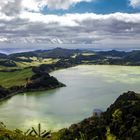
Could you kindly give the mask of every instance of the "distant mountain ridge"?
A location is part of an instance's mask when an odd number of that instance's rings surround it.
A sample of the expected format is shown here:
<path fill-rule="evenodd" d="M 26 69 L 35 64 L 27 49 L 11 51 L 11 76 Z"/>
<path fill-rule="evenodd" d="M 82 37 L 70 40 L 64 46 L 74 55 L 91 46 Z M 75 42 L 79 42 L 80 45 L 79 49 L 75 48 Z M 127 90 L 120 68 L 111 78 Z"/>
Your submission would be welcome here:
<path fill-rule="evenodd" d="M 7 58 L 7 55 L 3 53 L 0 53 L 0 58 Z"/>
<path fill-rule="evenodd" d="M 56 49 L 48 50 L 39 50 L 27 52 L 18 53 L 14 53 L 7 56 L 12 57 L 19 57 L 23 56 L 30 57 L 34 57 L 32 56 L 47 58 L 45 57 L 50 58 L 48 57 L 55 58 L 63 58 L 68 57 L 74 53 L 78 52 L 82 52 L 82 50 L 74 49 L 70 49 L 58 48 L 54 48 Z"/>
<path fill-rule="evenodd" d="M 51 58 L 55 57 L 56 58 L 67 57 L 73 54 L 74 53 L 81 53 L 85 52 L 92 53 L 96 53 L 103 56 L 121 57 L 127 56 L 131 55 L 131 56 L 135 55 L 139 55 L 140 54 L 140 50 L 133 50 L 129 52 L 115 50 L 103 51 L 97 51 L 87 50 L 73 49 L 59 48 L 59 47 L 54 49 L 48 50 L 40 50 L 30 51 L 26 52 L 14 53 L 7 55 L 3 53 L 0 53 L 0 58 L 5 57 L 19 57 L 23 56 L 28 57 L 36 56 L 41 57 L 53 57 Z"/>
<path fill-rule="evenodd" d="M 29 63 L 33 61 L 32 58 L 32 57 L 36 57 L 40 62 L 40 59 L 47 59 L 47 58 L 63 60 L 68 60 L 77 62 L 79 64 L 96 64 L 121 65 L 140 65 L 140 50 L 134 50 L 130 52 L 120 51 L 115 50 L 105 51 L 96 51 L 86 50 L 72 49 L 58 48 L 54 48 L 56 49 L 48 50 L 39 50 L 27 52 L 17 53 L 15 53 L 8 55 L 0 53 L 0 65 L 14 67 L 16 64 L 16 62 L 29 62 Z"/>

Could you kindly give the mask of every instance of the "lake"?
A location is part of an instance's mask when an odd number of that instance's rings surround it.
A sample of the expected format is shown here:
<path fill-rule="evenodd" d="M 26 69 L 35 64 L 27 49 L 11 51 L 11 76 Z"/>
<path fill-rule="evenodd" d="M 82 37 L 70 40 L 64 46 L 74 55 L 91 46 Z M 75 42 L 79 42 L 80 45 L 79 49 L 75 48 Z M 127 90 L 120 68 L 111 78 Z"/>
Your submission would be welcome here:
<path fill-rule="evenodd" d="M 74 67 L 70 68 L 56 71 L 51 73 L 51 75 L 55 76 L 58 80 L 67 85 L 66 87 L 60 88 L 53 90 L 46 91 L 40 92 L 27 93 L 16 95 L 9 99 L 0 103 L 0 121 L 4 122 L 7 127 L 11 129 L 18 128 L 22 130 L 26 130 L 33 126 L 37 127 L 37 124 L 40 123 L 44 129 L 53 130 L 57 130 L 66 127 L 70 126 L 72 123 L 76 123 L 82 120 L 87 117 L 91 116 L 94 109 L 100 109 L 105 111 L 109 105 L 113 103 L 119 95 L 123 93 L 131 90 L 140 93 L 140 67 L 130 66 L 118 66 L 96 65 L 81 65 Z"/>

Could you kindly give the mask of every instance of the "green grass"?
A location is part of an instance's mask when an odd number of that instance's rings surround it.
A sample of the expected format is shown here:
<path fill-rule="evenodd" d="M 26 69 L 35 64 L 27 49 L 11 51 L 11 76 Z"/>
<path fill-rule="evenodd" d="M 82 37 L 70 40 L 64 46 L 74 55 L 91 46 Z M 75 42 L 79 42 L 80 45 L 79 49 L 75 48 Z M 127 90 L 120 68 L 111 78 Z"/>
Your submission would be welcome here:
<path fill-rule="evenodd" d="M 26 83 L 26 79 L 27 77 L 31 77 L 33 74 L 32 70 L 30 69 L 32 68 L 27 68 L 29 69 L 24 69 L 19 71 L 11 72 L 0 72 L 0 85 L 6 88 L 12 87 L 13 86 L 17 86 L 24 85 Z"/>
<path fill-rule="evenodd" d="M 107 127 L 106 140 L 116 140 L 116 136 L 114 136 L 114 135 L 110 133 L 110 129 L 111 128 Z"/>
<path fill-rule="evenodd" d="M 28 67 L 34 66 L 38 66 L 42 64 L 50 64 L 55 63 L 60 59 L 55 59 L 49 58 L 43 59 L 35 57 L 25 58 L 27 57 L 21 57 L 22 60 L 23 58 L 23 62 L 16 62 L 15 60 L 15 62 L 17 66 L 13 67 L 8 67 L 0 65 L 0 70 L 7 70 L 18 69 L 21 71 L 9 72 L 0 72 L 0 85 L 6 88 L 11 88 L 9 87 L 16 86 L 25 85 L 26 81 L 27 76 L 28 77 L 31 77 L 33 74 L 32 70 Z M 24 60 L 26 59 L 30 59 L 33 61 L 29 62 L 25 62 Z M 29 69 L 24 69 L 24 68 L 28 68 Z"/>
<path fill-rule="evenodd" d="M 87 56 L 96 55 L 96 53 L 82 53 L 83 56 Z"/>
<path fill-rule="evenodd" d="M 42 64 L 51 64 L 55 63 L 60 59 L 51 59 L 53 58 L 41 59 L 42 58 L 38 59 L 37 57 L 31 57 L 29 58 L 33 61 L 29 62 L 24 62 L 24 60 L 23 58 L 23 62 L 16 62 L 15 60 L 15 62 L 17 66 L 17 68 L 19 68 L 20 69 L 29 67 L 34 66 L 38 66 Z"/>
<path fill-rule="evenodd" d="M 0 70 L 8 70 L 19 69 L 18 67 L 8 67 L 0 65 Z"/>
<path fill-rule="evenodd" d="M 44 130 L 42 132 L 41 125 L 42 124 L 38 124 L 38 129 L 35 129 L 33 126 L 32 129 L 28 129 L 26 132 L 22 131 L 19 129 L 10 130 L 8 129 L 7 128 L 2 121 L 1 123 L 0 121 L 0 140 L 49 140 L 46 138 L 50 138 L 48 139 L 50 140 L 51 132 L 52 131 L 48 131 Z M 51 140 L 53 140 L 52 138 Z"/>
<path fill-rule="evenodd" d="M 48 58 L 46 58 L 42 59 L 44 58 L 32 57 L 27 58 L 29 57 L 18 57 L 23 61 L 13 61 L 16 65 L 17 66 L 10 67 L 2 65 L 0 65 L 0 70 L 9 70 L 18 69 L 22 69 L 33 66 L 38 66 L 42 64 L 52 64 L 57 62 L 58 61 L 60 60 L 58 59 Z M 31 62 L 27 62 L 24 60 L 31 60 Z M 0 57 L 0 61 L 5 60 L 7 59 L 1 59 Z"/>

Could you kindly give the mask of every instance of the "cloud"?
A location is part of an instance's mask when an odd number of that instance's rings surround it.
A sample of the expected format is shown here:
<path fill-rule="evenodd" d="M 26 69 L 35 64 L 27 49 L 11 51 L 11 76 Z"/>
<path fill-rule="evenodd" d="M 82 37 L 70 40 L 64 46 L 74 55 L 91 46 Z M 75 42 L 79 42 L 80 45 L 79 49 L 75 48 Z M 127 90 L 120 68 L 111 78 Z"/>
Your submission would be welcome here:
<path fill-rule="evenodd" d="M 22 11 L 32 11 L 37 12 L 41 11 L 44 7 L 48 7 L 50 9 L 61 9 L 65 10 L 69 8 L 71 6 L 77 3 L 81 2 L 85 1 L 83 2 L 89 2 L 94 0 L 1 0 L 0 3 L 0 12 L 8 16 L 13 16 L 17 15 Z"/>
<path fill-rule="evenodd" d="M 78 13 L 58 15 L 44 15 L 39 11 L 46 6 L 51 9 L 66 9 L 75 4 L 84 1 L 89 2 L 92 0 L 1 0 L 0 3 L 0 43 L 15 44 L 101 44 L 112 44 L 119 43 L 123 44 L 127 43 L 132 44 L 140 44 L 140 13 L 131 14 L 125 13 L 116 13 L 103 15 L 103 14 L 88 13 L 78 14 Z"/>
<path fill-rule="evenodd" d="M 65 10 L 69 8 L 71 5 L 82 2 L 90 2 L 94 0 L 22 0 L 22 5 L 25 9 L 34 11 L 38 11 L 42 10 L 46 5 L 49 9 L 61 9 Z"/>
<path fill-rule="evenodd" d="M 4 42 L 7 41 L 7 38 L 1 37 L 0 38 L 0 42 Z"/>
<path fill-rule="evenodd" d="M 21 7 L 21 1 L 19 0 L 1 0 L 0 3 L 0 12 L 6 15 L 7 16 L 14 16 L 20 13 Z"/>
<path fill-rule="evenodd" d="M 130 6 L 132 6 L 134 8 L 140 8 L 140 0 L 129 0 L 130 2 Z"/>
<path fill-rule="evenodd" d="M 82 2 L 90 2 L 94 0 L 46 0 L 46 4 L 49 9 L 64 9 L 64 10 L 68 9 L 71 5 Z"/>
<path fill-rule="evenodd" d="M 67 14 L 59 16 L 57 15 L 45 15 L 38 13 L 33 13 L 25 11 L 20 13 L 20 16 L 6 20 L 3 18 L 0 19 L 0 34 L 1 42 L 20 44 L 37 44 L 35 43 L 42 44 L 92 44 L 101 43 L 99 44 L 118 42 L 122 42 L 122 44 L 126 42 L 139 42 L 140 34 L 140 13 L 134 14 L 120 13 L 108 14 L 106 15 L 90 13 L 80 14 Z"/>

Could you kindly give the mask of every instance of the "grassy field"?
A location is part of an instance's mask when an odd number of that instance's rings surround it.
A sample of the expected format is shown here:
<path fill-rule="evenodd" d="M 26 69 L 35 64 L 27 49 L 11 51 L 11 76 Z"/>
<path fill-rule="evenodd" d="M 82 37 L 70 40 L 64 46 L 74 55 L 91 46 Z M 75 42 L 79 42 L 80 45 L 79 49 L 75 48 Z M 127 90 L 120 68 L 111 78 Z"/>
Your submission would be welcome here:
<path fill-rule="evenodd" d="M 87 56 L 96 55 L 96 53 L 82 53 L 83 56 Z"/>
<path fill-rule="evenodd" d="M 52 64 L 57 62 L 58 61 L 60 60 L 58 59 L 48 58 L 46 58 L 42 59 L 44 58 L 31 57 L 27 58 L 29 57 L 18 57 L 23 61 L 12 61 L 17 65 L 15 66 L 10 66 L 12 67 L 8 66 L 5 66 L 1 64 L 0 65 L 0 70 L 9 70 L 18 69 L 22 69 L 33 66 L 38 66 L 42 64 Z M 24 60 L 31 60 L 31 62 L 28 62 Z M 1 62 L 3 59 L 0 59 Z"/>
<path fill-rule="evenodd" d="M 27 77 L 31 77 L 33 74 L 32 70 L 30 69 L 32 68 L 27 68 L 29 69 L 24 69 L 19 71 L 11 72 L 0 72 L 0 85 L 6 88 L 8 88 L 14 86 L 24 85 L 26 83 L 26 79 Z"/>
<path fill-rule="evenodd" d="M 34 66 L 38 66 L 42 64 L 51 64 L 55 63 L 60 59 L 54 59 L 50 58 L 42 59 L 40 57 L 40 59 L 36 57 L 30 57 L 30 60 L 32 60 L 32 62 L 24 62 L 25 59 L 28 59 L 25 57 L 26 58 L 21 57 L 20 56 L 20 60 L 22 58 L 23 59 L 23 62 L 16 62 L 15 60 L 15 62 L 17 66 L 17 68 L 19 68 L 20 69 L 29 67 Z"/>
<path fill-rule="evenodd" d="M 18 62 L 14 61 L 14 63 L 17 65 L 13 67 L 9 67 L 0 65 L 0 70 L 6 70 L 19 69 L 19 71 L 11 72 L 0 72 L 0 85 L 6 88 L 8 88 L 14 86 L 25 85 L 26 81 L 27 76 L 28 77 L 31 77 L 33 74 L 32 70 L 30 69 L 32 68 L 27 68 L 33 66 L 38 66 L 42 64 L 50 64 L 55 63 L 60 59 L 56 59 L 48 58 L 44 59 L 35 57 L 25 58 L 27 57 L 18 57 L 23 60 L 23 61 Z M 29 62 L 24 61 L 24 60 L 28 59 L 32 60 L 33 61 Z M 27 69 L 24 69 L 25 68 Z"/>

